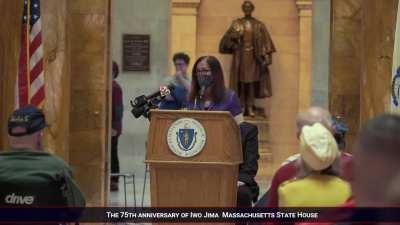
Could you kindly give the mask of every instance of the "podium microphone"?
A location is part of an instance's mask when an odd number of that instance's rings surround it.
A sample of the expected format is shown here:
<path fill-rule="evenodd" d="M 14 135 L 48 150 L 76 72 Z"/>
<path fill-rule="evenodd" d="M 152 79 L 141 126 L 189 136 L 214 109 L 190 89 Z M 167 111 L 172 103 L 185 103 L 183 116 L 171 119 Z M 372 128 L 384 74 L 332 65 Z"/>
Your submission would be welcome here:
<path fill-rule="evenodd" d="M 203 99 L 203 98 L 206 88 L 205 86 L 202 86 L 199 92 L 199 98 L 202 99 Z"/>
<path fill-rule="evenodd" d="M 175 89 L 175 85 L 170 85 L 166 86 L 160 86 L 160 90 L 149 95 L 142 95 L 135 98 L 134 101 L 130 101 L 132 107 L 131 111 L 135 118 L 138 118 L 143 115 L 144 117 L 148 117 L 148 113 L 150 109 L 155 108 L 156 108 L 157 102 L 162 100 L 162 99 L 172 93 L 170 91 Z"/>
<path fill-rule="evenodd" d="M 175 87 L 175 86 L 171 84 L 167 86 L 160 86 L 160 87 L 159 91 L 155 92 L 154 93 L 147 96 L 146 97 L 147 100 L 149 100 L 159 97 L 164 97 L 170 94 L 173 89 L 174 91 Z"/>

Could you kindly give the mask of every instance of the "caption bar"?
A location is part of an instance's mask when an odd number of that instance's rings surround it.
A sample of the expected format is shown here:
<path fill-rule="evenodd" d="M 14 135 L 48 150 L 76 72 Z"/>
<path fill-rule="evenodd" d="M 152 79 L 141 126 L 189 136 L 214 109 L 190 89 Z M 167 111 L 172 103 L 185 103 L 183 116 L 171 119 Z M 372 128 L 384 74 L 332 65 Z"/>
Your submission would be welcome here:
<path fill-rule="evenodd" d="M 193 211 L 183 212 L 157 213 L 151 212 L 135 212 L 123 211 L 119 212 L 107 211 L 106 214 L 107 219 L 133 219 L 142 218 L 140 219 L 148 218 L 160 220 L 168 219 L 189 219 L 194 220 L 201 219 L 208 220 L 221 219 L 225 220 L 238 219 L 242 220 L 245 219 L 259 219 L 263 220 L 274 219 L 318 219 L 318 212 L 309 213 L 305 212 L 278 212 L 274 213 L 270 212 L 232 212 L 228 211 L 214 212 L 191 212 Z"/>
<path fill-rule="evenodd" d="M 118 222 L 133 223 L 190 223 L 194 222 L 213 223 L 261 222 L 282 222 L 286 223 L 311 222 L 400 222 L 400 208 L 14 208 L 1 207 L 0 210 L 0 222 L 93 222 L 120 223 Z"/>

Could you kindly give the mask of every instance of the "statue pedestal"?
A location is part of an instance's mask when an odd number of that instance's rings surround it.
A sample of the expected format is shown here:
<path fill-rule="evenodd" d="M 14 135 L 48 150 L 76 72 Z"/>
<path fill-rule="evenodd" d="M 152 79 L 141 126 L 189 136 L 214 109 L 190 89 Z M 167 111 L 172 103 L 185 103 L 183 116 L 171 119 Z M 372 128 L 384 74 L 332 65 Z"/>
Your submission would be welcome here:
<path fill-rule="evenodd" d="M 258 128 L 259 151 L 260 157 L 259 162 L 258 160 L 259 166 L 259 170 L 257 174 L 257 180 L 263 180 L 271 178 L 273 174 L 273 157 L 272 152 L 270 146 L 270 131 L 269 133 L 270 127 L 268 115 L 267 117 L 255 116 L 257 117 L 245 117 L 245 122 L 247 122 L 256 125 Z"/>

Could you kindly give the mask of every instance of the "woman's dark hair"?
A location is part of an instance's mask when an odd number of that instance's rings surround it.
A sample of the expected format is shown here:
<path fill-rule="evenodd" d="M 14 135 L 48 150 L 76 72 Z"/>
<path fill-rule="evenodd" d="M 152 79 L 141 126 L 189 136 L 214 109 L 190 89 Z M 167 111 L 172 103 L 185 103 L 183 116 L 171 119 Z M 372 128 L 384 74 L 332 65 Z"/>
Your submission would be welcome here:
<path fill-rule="evenodd" d="M 178 60 L 183 60 L 188 66 L 190 62 L 190 58 L 189 55 L 185 54 L 187 53 L 180 52 L 175 54 L 174 53 L 173 59 L 173 63 L 175 63 L 177 59 Z"/>
<path fill-rule="evenodd" d="M 118 64 L 114 61 L 112 63 L 112 72 L 113 78 L 114 78 L 118 77 L 119 73 L 119 68 Z"/>
<path fill-rule="evenodd" d="M 217 103 L 222 101 L 225 95 L 226 89 L 224 82 L 224 77 L 221 65 L 217 58 L 213 56 L 203 56 L 198 59 L 193 66 L 192 75 L 191 91 L 189 95 L 189 101 L 194 102 L 198 95 L 199 95 L 200 87 L 197 80 L 197 67 L 199 63 L 203 60 L 207 60 L 206 61 L 209 66 L 211 70 L 211 76 L 213 76 L 213 83 L 211 87 L 212 91 L 211 92 L 212 101 Z"/>
<path fill-rule="evenodd" d="M 346 133 L 347 133 L 349 129 L 347 125 L 343 119 L 341 117 L 336 115 L 337 116 L 332 116 L 332 123 L 333 131 L 333 135 L 338 145 L 340 151 L 341 150 L 345 150 L 346 146 Z"/>

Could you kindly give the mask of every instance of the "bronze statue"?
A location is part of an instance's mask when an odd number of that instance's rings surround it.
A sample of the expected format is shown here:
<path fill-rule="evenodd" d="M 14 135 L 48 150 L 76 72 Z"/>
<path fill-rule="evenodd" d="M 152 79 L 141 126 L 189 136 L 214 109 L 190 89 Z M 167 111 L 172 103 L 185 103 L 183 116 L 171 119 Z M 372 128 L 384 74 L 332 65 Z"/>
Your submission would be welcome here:
<path fill-rule="evenodd" d="M 260 21 L 251 16 L 255 8 L 254 4 L 250 1 L 246 0 L 242 5 L 242 9 L 245 15 L 244 17 L 233 21 L 229 29 L 222 38 L 219 48 L 220 53 L 227 54 L 233 54 L 233 59 L 230 78 L 230 88 L 237 92 L 241 101 L 241 106 L 245 115 L 254 117 L 255 103 L 254 105 L 255 98 L 264 98 L 272 96 L 272 92 L 270 74 L 268 66 L 272 64 L 272 55 L 276 50 L 266 26 Z"/>

